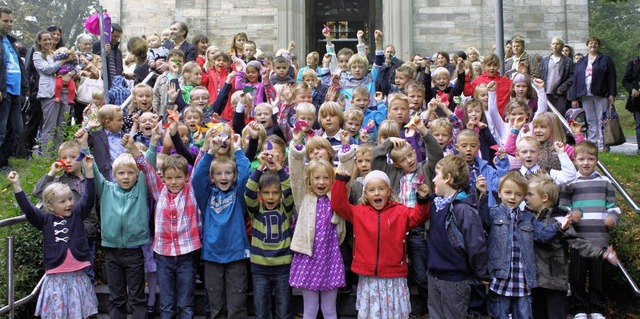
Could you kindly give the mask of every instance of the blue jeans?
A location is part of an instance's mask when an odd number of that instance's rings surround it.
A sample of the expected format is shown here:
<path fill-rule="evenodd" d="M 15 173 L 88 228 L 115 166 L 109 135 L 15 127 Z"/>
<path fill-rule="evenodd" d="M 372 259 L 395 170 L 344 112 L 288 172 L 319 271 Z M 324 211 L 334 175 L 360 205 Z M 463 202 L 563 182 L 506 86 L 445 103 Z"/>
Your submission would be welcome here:
<path fill-rule="evenodd" d="M 272 319 L 272 291 L 275 297 L 275 302 L 276 318 L 285 319 L 293 319 L 293 314 L 291 308 L 291 298 L 292 290 L 289 284 L 289 274 L 269 275 L 253 273 L 252 276 L 255 313 L 257 319 Z"/>
<path fill-rule="evenodd" d="M 409 265 L 409 278 L 417 285 L 418 297 L 421 302 L 412 304 L 412 312 L 416 314 L 422 314 L 427 312 L 427 305 L 424 301 L 428 300 L 428 282 L 427 275 L 428 251 L 427 242 L 425 238 L 425 231 L 424 227 L 417 227 L 410 231 L 407 237 L 408 247 L 407 247 L 410 264 Z"/>
<path fill-rule="evenodd" d="M 196 254 L 192 252 L 184 255 L 176 256 L 163 256 L 155 253 L 157 268 L 157 275 L 159 286 L 160 294 L 159 298 L 160 302 L 161 319 L 182 318 L 193 318 L 194 314 L 195 304 L 194 293 L 195 295 L 196 269 Z"/>
<path fill-rule="evenodd" d="M 9 155 L 13 153 L 13 149 L 16 144 L 18 139 L 23 134 L 23 123 L 20 100 L 20 96 L 16 96 L 11 94 L 7 94 L 7 97 L 2 99 L 0 103 L 0 167 L 5 166 L 8 164 Z"/>
<path fill-rule="evenodd" d="M 532 296 L 518 297 L 508 297 L 497 294 L 489 289 L 489 305 L 488 309 L 490 318 L 503 319 L 527 319 L 532 318 Z M 510 313 L 512 317 L 508 317 Z"/>

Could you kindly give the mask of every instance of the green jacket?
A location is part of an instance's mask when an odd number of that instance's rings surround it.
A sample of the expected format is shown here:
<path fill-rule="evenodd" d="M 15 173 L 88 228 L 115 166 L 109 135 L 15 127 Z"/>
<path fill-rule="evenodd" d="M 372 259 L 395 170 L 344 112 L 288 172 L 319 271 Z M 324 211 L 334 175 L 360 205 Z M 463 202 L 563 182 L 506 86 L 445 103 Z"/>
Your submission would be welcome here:
<path fill-rule="evenodd" d="M 148 243 L 149 239 L 148 228 L 149 230 L 149 219 L 147 203 L 147 199 L 148 189 L 143 179 L 145 175 L 140 171 L 137 182 L 131 189 L 127 190 L 120 187 L 117 183 L 106 180 L 99 170 L 95 162 L 93 166 L 95 178 L 96 192 L 100 200 L 101 232 L 102 234 L 102 246 L 113 248 L 132 248 Z"/>

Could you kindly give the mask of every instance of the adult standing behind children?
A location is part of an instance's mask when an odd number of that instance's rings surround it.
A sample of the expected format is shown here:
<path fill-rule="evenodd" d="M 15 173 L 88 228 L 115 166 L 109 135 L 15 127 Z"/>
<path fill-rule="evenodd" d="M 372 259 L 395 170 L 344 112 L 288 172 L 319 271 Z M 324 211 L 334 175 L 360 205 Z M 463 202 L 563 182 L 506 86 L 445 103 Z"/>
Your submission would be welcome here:
<path fill-rule="evenodd" d="M 105 44 L 106 60 L 108 68 L 107 69 L 107 77 L 104 79 L 109 81 L 109 86 L 110 88 L 114 77 L 121 74 L 123 70 L 123 59 L 122 52 L 119 47 L 123 32 L 121 26 L 114 22 L 111 26 L 112 31 L 111 34 L 110 42 Z M 100 41 L 95 41 L 92 46 L 92 51 L 94 54 L 101 55 L 101 48 Z"/>
<path fill-rule="evenodd" d="M 540 73 L 537 60 L 527 52 L 525 50 L 525 40 L 519 35 L 515 35 L 512 39 L 512 49 L 514 54 L 511 60 L 505 61 L 505 76 L 512 78 L 518 73 L 526 73 L 531 76 L 529 77 L 536 78 L 540 77 Z"/>
<path fill-rule="evenodd" d="M 11 147 L 22 133 L 23 127 L 20 98 L 22 91 L 26 91 L 27 84 L 24 65 L 17 53 L 18 51 L 14 43 L 17 40 L 8 34 L 12 31 L 13 19 L 13 14 L 11 9 L 7 7 L 0 7 L 0 35 L 3 44 L 0 48 L 0 87 L 1 94 L 0 99 L 0 167 L 5 167 L 8 163 L 8 155 L 12 153 Z"/>
<path fill-rule="evenodd" d="M 558 37 L 554 37 L 551 42 L 552 54 L 543 58 L 539 66 L 541 79 L 545 82 L 545 89 L 548 101 L 562 114 L 566 113 L 567 95 L 569 89 L 573 83 L 573 74 L 574 68 L 573 63 L 570 58 L 562 54 L 564 43 L 562 39 Z"/>
<path fill-rule="evenodd" d="M 617 93 L 616 76 L 615 66 L 610 56 L 600 53 L 600 39 L 594 36 L 590 36 L 586 42 L 589 51 L 588 54 L 578 61 L 575 66 L 574 73 L 574 81 L 567 98 L 572 101 L 572 108 L 578 108 L 581 102 L 584 110 L 588 127 L 588 132 L 587 139 L 597 145 L 601 151 L 604 147 L 603 135 L 601 127 L 602 123 L 602 115 L 608 106 L 614 104 Z"/>
<path fill-rule="evenodd" d="M 181 50 L 184 54 L 184 62 L 196 61 L 198 53 L 197 48 L 186 40 L 189 30 L 186 24 L 182 22 L 175 21 L 170 27 L 171 33 L 171 37 L 173 41 L 174 45 L 170 49 L 176 48 Z"/>
<path fill-rule="evenodd" d="M 633 113 L 636 126 L 636 140 L 640 142 L 640 55 L 630 60 L 627 65 L 622 80 L 622 84 L 628 92 L 628 96 L 626 106 L 627 110 Z M 639 53 L 640 51 L 640 43 L 638 43 L 636 48 Z M 640 146 L 636 154 L 640 155 Z"/>

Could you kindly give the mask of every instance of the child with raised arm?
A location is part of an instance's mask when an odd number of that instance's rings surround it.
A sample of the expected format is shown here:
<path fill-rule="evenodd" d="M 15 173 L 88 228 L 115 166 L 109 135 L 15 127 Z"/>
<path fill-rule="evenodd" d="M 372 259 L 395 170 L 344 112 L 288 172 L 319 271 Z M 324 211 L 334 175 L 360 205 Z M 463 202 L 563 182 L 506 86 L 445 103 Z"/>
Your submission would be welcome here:
<path fill-rule="evenodd" d="M 213 318 L 220 317 L 225 305 L 229 318 L 246 318 L 247 278 L 246 260 L 249 256 L 249 243 L 246 233 L 244 215 L 245 207 L 244 194 L 249 172 L 250 163 L 239 145 L 232 145 L 234 138 L 223 129 L 221 133 L 215 128 L 210 128 L 208 135 L 213 137 L 204 141 L 209 141 L 209 146 L 203 147 L 206 152 L 197 162 L 192 181 L 198 206 L 203 215 L 204 225 L 202 235 L 202 258 L 205 262 L 205 284 L 207 289 Z"/>
<path fill-rule="evenodd" d="M 160 309 L 162 317 L 193 317 L 195 310 L 195 300 L 196 262 L 199 255 L 195 251 L 201 248 L 200 231 L 202 224 L 202 219 L 197 205 L 194 191 L 189 176 L 187 159 L 178 154 L 169 155 L 164 161 L 162 167 L 162 179 L 156 172 L 149 160 L 145 159 L 143 155 L 130 137 L 125 137 L 125 145 L 136 160 L 137 166 L 144 174 L 144 180 L 156 204 L 154 216 L 155 233 L 153 243 L 153 249 L 157 266 L 158 280 L 160 291 Z M 162 134 L 156 126 L 153 139 L 157 142 Z M 151 147 L 151 156 L 153 156 L 155 148 Z M 178 126 L 175 121 L 171 125 Z"/>
<path fill-rule="evenodd" d="M 621 213 L 620 208 L 616 205 L 614 188 L 610 180 L 596 171 L 598 159 L 598 146 L 587 140 L 577 144 L 575 148 L 575 163 L 578 168 L 578 177 L 572 182 L 562 188 L 560 197 L 559 206 L 581 211 L 582 218 L 574 224 L 577 233 L 598 247 L 606 247 L 610 244 L 608 230 L 616 225 L 620 218 Z M 570 281 L 572 292 L 570 312 L 579 318 L 586 318 L 586 314 L 590 313 L 592 318 L 603 318 L 604 309 L 603 300 L 603 261 L 596 258 L 584 258 L 572 252 L 570 267 Z"/>
<path fill-rule="evenodd" d="M 595 246 L 586 239 L 579 237 L 572 226 L 564 232 L 564 235 L 545 244 L 534 242 L 534 247 L 536 258 L 536 275 L 538 287 L 532 289 L 533 309 L 533 318 L 552 319 L 567 319 L 567 298 L 569 255 L 569 248 L 573 249 L 574 253 L 586 258 L 601 258 L 607 260 L 613 265 L 617 265 L 617 257 L 611 245 L 607 248 Z M 539 174 L 529 179 L 529 189 L 526 199 L 527 207 L 535 213 L 537 219 L 546 225 L 557 222 L 555 218 L 573 217 L 566 210 L 556 206 L 559 196 L 559 187 L 549 175 Z"/>
<path fill-rule="evenodd" d="M 145 279 L 142 245 L 149 242 L 149 223 L 147 199 L 148 189 L 143 180 L 144 176 L 137 168 L 135 159 L 129 153 L 124 153 L 116 158 L 112 166 L 114 182 L 107 180 L 100 171 L 95 162 L 93 166 L 97 193 L 101 200 L 100 209 L 102 244 L 106 257 L 106 265 L 110 294 L 109 312 L 110 318 L 123 319 L 127 317 L 128 305 L 132 308 L 132 314 L 134 318 L 147 318 L 147 302 L 144 289 Z M 88 133 L 81 129 L 75 135 L 77 141 L 83 148 L 83 152 L 88 153 L 87 140 Z M 126 143 L 130 136 L 123 138 Z"/>
<path fill-rule="evenodd" d="M 428 187 L 425 183 L 417 185 L 417 204 L 415 208 L 407 207 L 396 201 L 389 177 L 383 171 L 375 170 L 368 173 L 363 181 L 363 195 L 358 206 L 349 203 L 347 186 L 351 173 L 339 170 L 332 188 L 331 207 L 339 214 L 352 223 L 354 228 L 354 242 L 352 270 L 359 275 L 356 304 L 359 318 L 408 318 L 411 310 L 408 287 L 406 278 L 408 274 L 406 244 L 408 231 L 424 223 L 429 217 Z"/>
<path fill-rule="evenodd" d="M 466 190 L 468 189 L 469 169 L 465 161 L 459 156 L 449 156 L 439 161 L 436 165 L 436 175 L 433 179 L 435 190 L 435 195 L 431 195 L 431 216 L 428 237 L 429 256 L 428 267 L 429 296 L 428 298 L 429 316 L 433 318 L 463 318 L 467 317 L 472 295 L 472 287 L 476 281 L 487 281 L 487 252 L 485 240 L 485 235 L 480 217 L 476 208 L 476 201 Z M 483 196 L 481 200 L 486 202 L 487 197 Z"/>
<path fill-rule="evenodd" d="M 294 205 L 289 177 L 282 166 L 282 155 L 272 147 L 271 150 L 267 147 L 258 157 L 259 166 L 253 172 L 247 182 L 245 193 L 245 200 L 252 227 L 251 246 L 251 268 L 256 316 L 262 318 L 270 318 L 272 313 L 272 291 L 275 296 L 275 312 L 277 318 L 293 318 L 291 306 L 291 287 L 289 283 L 289 275 L 293 254 L 290 248 L 292 235 L 291 220 Z"/>
<path fill-rule="evenodd" d="M 330 161 L 333 157 L 333 152 L 328 141 L 324 138 L 312 137 L 306 145 L 302 145 L 303 135 L 301 131 L 294 131 L 294 136 L 289 149 L 289 163 L 291 172 L 295 172 L 291 177 L 292 192 L 297 211 L 297 218 L 296 229 L 292 238 L 291 249 L 294 253 L 291 269 L 289 282 L 292 287 L 302 289 L 304 308 L 304 319 L 316 318 L 319 309 L 325 318 L 337 318 L 336 303 L 338 288 L 345 286 L 345 269 L 339 246 L 345 236 L 345 224 L 344 219 L 334 213 L 330 206 L 331 187 L 333 183 L 335 174 L 333 166 Z M 305 153 L 309 162 L 305 165 Z"/>
<path fill-rule="evenodd" d="M 532 318 L 531 289 L 537 287 L 536 274 L 536 264 L 533 246 L 534 242 L 547 242 L 562 235 L 561 228 L 566 229 L 569 223 L 562 225 L 558 222 L 546 225 L 536 219 L 530 211 L 518 208 L 528 192 L 528 182 L 525 177 L 517 172 L 512 171 L 505 174 L 500 181 L 499 194 L 502 203 L 489 209 L 480 209 L 479 212 L 488 235 L 487 239 L 488 257 L 488 270 L 492 278 L 489 287 L 489 305 L 488 310 L 491 318 L 507 318 L 511 313 L 511 318 L 516 319 Z M 487 191 L 487 184 L 483 177 L 477 180 L 476 188 L 484 195 Z"/>
<path fill-rule="evenodd" d="M 7 177 L 8 181 L 12 184 L 16 199 L 22 211 L 26 215 L 27 221 L 43 233 L 43 240 L 45 277 L 37 302 L 35 315 L 46 319 L 53 318 L 83 319 L 98 313 L 98 303 L 92 283 L 83 268 L 91 267 L 89 250 L 84 230 L 84 221 L 94 208 L 95 190 L 94 177 L 92 169 L 93 157 L 87 156 L 81 161 L 86 173 L 84 184 L 85 190 L 77 203 L 69 186 L 59 183 L 52 183 L 44 189 L 43 194 L 44 212 L 32 205 L 21 186 L 18 173 L 12 170 Z"/>
<path fill-rule="evenodd" d="M 85 180 L 82 170 L 82 161 L 78 161 L 81 155 L 80 145 L 74 141 L 68 141 L 61 144 L 58 151 L 58 160 L 53 163 L 48 173 L 41 177 L 31 193 L 37 198 L 41 198 L 45 189 L 50 185 L 54 183 L 60 183 L 68 186 L 73 195 L 74 202 L 78 203 L 86 191 L 84 180 Z M 84 220 L 84 229 L 89 247 L 89 259 L 91 266 L 84 269 L 95 286 L 94 272 L 93 265 L 95 253 L 96 242 L 98 238 L 98 233 L 99 221 L 94 204 L 89 213 Z"/>
<path fill-rule="evenodd" d="M 561 170 L 551 169 L 548 172 L 539 166 L 538 162 L 540 157 L 540 144 L 533 136 L 524 136 L 518 143 L 517 156 L 522 165 L 518 171 L 524 176 L 528 178 L 539 173 L 548 173 L 558 186 L 563 186 L 573 181 L 577 176 L 577 172 L 573 163 L 564 150 L 564 144 L 560 141 L 556 141 L 554 144 L 554 148 L 558 155 L 561 166 Z"/>

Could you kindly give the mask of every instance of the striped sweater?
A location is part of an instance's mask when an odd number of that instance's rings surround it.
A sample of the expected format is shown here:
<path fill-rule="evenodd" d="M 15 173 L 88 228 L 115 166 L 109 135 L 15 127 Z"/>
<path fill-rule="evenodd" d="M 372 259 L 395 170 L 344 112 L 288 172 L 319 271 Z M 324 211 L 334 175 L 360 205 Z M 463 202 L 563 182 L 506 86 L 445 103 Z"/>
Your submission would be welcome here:
<path fill-rule="evenodd" d="M 597 247 L 605 247 L 609 245 L 609 237 L 604 222 L 608 216 L 613 216 L 616 223 L 618 222 L 621 212 L 615 201 L 615 195 L 613 186 L 608 178 L 594 171 L 590 176 L 580 176 L 562 188 L 560 197 L 559 206 L 569 209 L 578 208 L 583 212 L 582 220 L 574 225 L 575 228 L 579 235 L 589 240 Z"/>
<path fill-rule="evenodd" d="M 245 200 L 248 212 L 251 219 L 252 229 L 251 248 L 250 253 L 251 269 L 252 273 L 269 274 L 285 274 L 289 272 L 293 254 L 290 248 L 292 235 L 291 218 L 294 206 L 289 177 L 283 168 L 278 172 L 283 199 L 275 210 L 266 210 L 258 198 L 258 183 L 263 172 L 259 170 L 255 170 L 248 179 L 245 194 Z"/>

